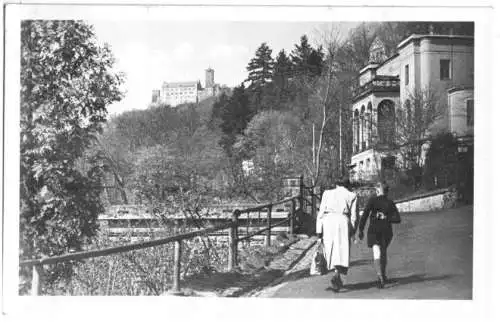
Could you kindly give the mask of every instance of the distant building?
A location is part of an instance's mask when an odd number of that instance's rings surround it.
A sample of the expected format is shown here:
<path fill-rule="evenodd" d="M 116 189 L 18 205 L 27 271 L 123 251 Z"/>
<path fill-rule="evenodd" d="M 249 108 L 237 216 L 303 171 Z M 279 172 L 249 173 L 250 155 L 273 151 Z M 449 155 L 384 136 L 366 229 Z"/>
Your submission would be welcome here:
<path fill-rule="evenodd" d="M 412 35 L 404 40 L 398 45 L 396 53 L 388 57 L 380 40 L 376 39 L 370 49 L 370 63 L 359 72 L 359 86 L 355 89 L 352 107 L 352 124 L 353 136 L 351 164 L 351 180 L 360 181 L 373 179 L 384 166 L 390 166 L 398 163 L 398 149 L 394 145 L 396 141 L 396 110 L 401 109 L 408 117 L 411 110 L 410 97 L 418 91 L 430 90 L 437 95 L 435 104 L 445 108 L 444 114 L 433 124 L 429 127 L 429 134 L 435 134 L 439 132 L 451 132 L 465 143 L 472 144 L 474 132 L 474 37 L 470 36 L 428 34 L 430 35 Z"/>
<path fill-rule="evenodd" d="M 201 85 L 199 81 L 187 81 L 185 82 L 164 82 L 161 89 L 160 102 L 167 104 L 171 106 L 176 106 L 185 103 L 198 103 L 198 92 L 202 89 Z"/>
<path fill-rule="evenodd" d="M 205 85 L 204 89 L 199 81 L 173 82 L 164 82 L 160 90 L 156 89 L 152 91 L 152 103 L 159 104 L 166 104 L 173 107 L 185 103 L 196 103 L 210 97 L 217 96 L 228 88 L 215 83 L 214 73 L 214 69 L 210 68 L 205 70 Z"/>
<path fill-rule="evenodd" d="M 152 95 L 152 102 L 154 103 L 159 101 L 160 99 L 161 94 L 160 90 L 153 90 Z"/>
<path fill-rule="evenodd" d="M 212 88 L 215 86 L 214 71 L 213 69 L 209 67 L 209 68 L 205 70 L 205 88 Z"/>

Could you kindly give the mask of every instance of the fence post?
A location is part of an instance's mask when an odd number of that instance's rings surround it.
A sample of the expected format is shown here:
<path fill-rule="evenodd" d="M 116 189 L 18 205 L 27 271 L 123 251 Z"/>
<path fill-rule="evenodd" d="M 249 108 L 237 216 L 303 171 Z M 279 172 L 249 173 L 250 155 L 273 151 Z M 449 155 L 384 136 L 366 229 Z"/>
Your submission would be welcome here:
<path fill-rule="evenodd" d="M 176 293 L 180 292 L 180 278 L 181 264 L 182 242 L 181 240 L 177 240 L 176 242 L 175 240 L 174 255 L 174 269 L 173 282 L 173 286 L 172 290 L 175 294 Z"/>
<path fill-rule="evenodd" d="M 289 233 L 290 236 L 293 235 L 293 231 L 294 225 L 295 214 L 296 206 L 295 199 L 293 199 L 292 202 L 292 209 L 290 218 Z"/>
<path fill-rule="evenodd" d="M 265 242 L 265 246 L 270 246 L 271 244 L 271 220 L 272 208 L 272 204 L 268 206 L 267 217 L 267 227 L 268 229 L 266 233 Z"/>
<path fill-rule="evenodd" d="M 234 210 L 232 217 L 232 224 L 229 229 L 228 262 L 228 270 L 230 271 L 234 270 L 237 265 L 237 261 L 238 255 L 237 251 L 238 249 L 238 219 L 240 212 L 239 210 Z"/>
<path fill-rule="evenodd" d="M 43 273 L 43 266 L 41 265 L 34 265 L 32 269 L 32 276 L 31 295 L 34 296 L 39 296 L 41 293 L 43 278 L 44 274 Z"/>

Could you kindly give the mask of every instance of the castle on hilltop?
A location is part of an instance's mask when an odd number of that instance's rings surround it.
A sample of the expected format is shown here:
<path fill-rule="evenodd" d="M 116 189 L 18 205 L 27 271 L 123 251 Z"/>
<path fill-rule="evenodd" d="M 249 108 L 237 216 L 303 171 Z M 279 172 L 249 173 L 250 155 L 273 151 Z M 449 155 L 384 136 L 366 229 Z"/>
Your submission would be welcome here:
<path fill-rule="evenodd" d="M 205 70 L 205 87 L 202 87 L 200 81 L 166 82 L 165 81 L 160 89 L 154 89 L 152 92 L 152 104 L 166 104 L 174 107 L 181 104 L 188 103 L 196 103 L 210 97 L 219 95 L 226 87 L 215 83 L 214 74 L 214 69 L 210 68 Z"/>

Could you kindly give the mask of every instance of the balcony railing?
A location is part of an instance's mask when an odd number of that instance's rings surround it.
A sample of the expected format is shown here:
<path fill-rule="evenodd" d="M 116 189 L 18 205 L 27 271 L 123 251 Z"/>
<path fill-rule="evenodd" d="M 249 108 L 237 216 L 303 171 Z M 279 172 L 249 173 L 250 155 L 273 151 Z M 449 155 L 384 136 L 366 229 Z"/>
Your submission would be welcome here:
<path fill-rule="evenodd" d="M 399 92 L 400 86 L 400 82 L 398 77 L 388 76 L 376 76 L 375 78 L 363 85 L 355 89 L 353 93 L 353 99 L 356 100 L 360 97 L 366 94 L 374 92 Z"/>
<path fill-rule="evenodd" d="M 382 152 L 383 151 L 389 151 L 396 150 L 398 147 L 396 143 L 392 142 L 382 142 L 378 140 L 375 140 L 369 143 L 365 142 L 360 144 L 360 146 L 353 146 L 352 149 L 352 154 L 355 155 L 371 149 Z"/>

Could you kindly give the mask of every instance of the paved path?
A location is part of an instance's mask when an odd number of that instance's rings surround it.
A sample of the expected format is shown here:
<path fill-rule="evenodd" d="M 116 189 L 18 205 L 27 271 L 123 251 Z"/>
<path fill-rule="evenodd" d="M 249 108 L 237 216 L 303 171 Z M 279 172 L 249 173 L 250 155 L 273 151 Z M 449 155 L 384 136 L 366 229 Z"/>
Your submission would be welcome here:
<path fill-rule="evenodd" d="M 310 253 L 306 255 L 307 261 L 300 262 L 287 276 L 286 282 L 263 291 L 259 296 L 268 297 L 321 298 L 379 298 L 402 299 L 406 298 L 429 299 L 472 299 L 472 256 L 473 250 L 472 239 L 473 229 L 472 206 L 436 212 L 404 214 L 402 224 L 395 226 L 395 237 L 389 249 L 388 276 L 392 279 L 385 289 L 381 290 L 375 287 L 375 273 L 371 260 L 371 252 L 364 241 L 352 246 L 352 265 L 343 290 L 335 294 L 329 288 L 331 275 L 309 277 L 308 272 Z"/>

